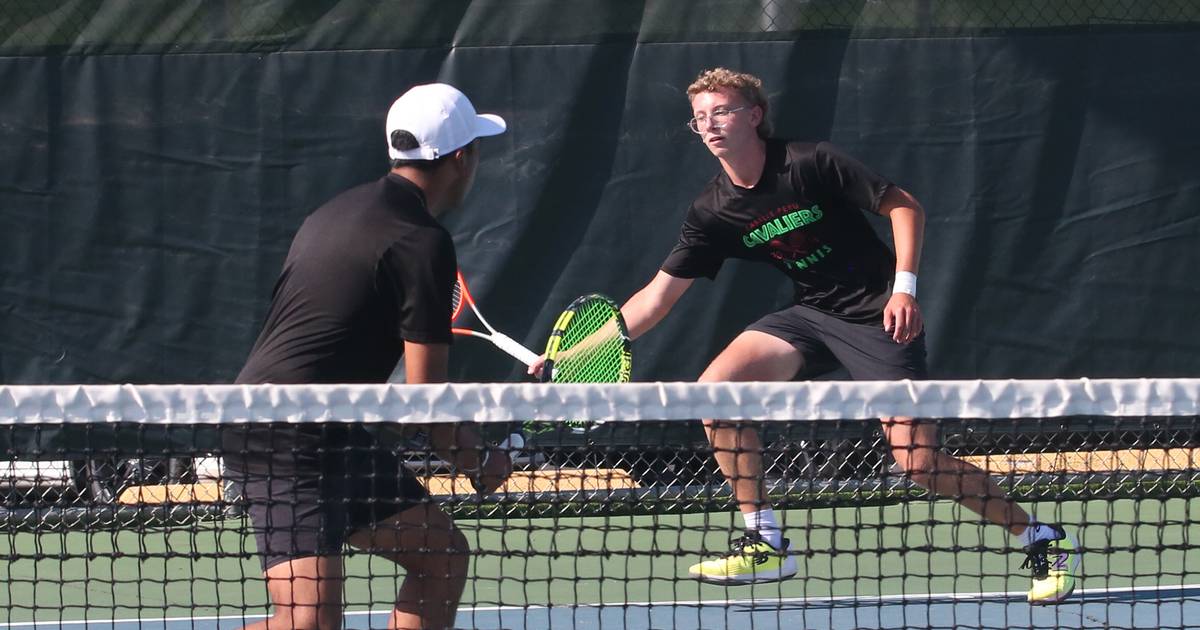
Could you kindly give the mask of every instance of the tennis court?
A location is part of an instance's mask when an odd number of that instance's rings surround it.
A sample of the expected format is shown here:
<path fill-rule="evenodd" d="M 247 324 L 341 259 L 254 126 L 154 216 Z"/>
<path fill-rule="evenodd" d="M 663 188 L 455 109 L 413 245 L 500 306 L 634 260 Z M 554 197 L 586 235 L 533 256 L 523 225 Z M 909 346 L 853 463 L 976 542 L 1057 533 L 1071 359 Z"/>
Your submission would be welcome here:
<path fill-rule="evenodd" d="M 779 584 L 736 587 L 704 585 L 684 578 L 691 556 L 721 549 L 736 525 L 727 513 L 462 522 L 475 548 L 480 549 L 459 617 L 460 628 L 588 628 L 951 627 L 970 623 L 983 627 L 1132 627 L 1183 626 L 1200 611 L 1200 568 L 1200 549 L 1184 547 L 1200 534 L 1200 500 L 1105 501 L 1038 505 L 1069 523 L 1093 523 L 1082 530 L 1083 545 L 1113 550 L 1086 555 L 1081 593 L 1065 605 L 1032 608 L 1023 601 L 1027 578 L 1018 568 L 1020 555 L 1003 553 L 1005 541 L 989 528 L 956 524 L 962 515 L 949 503 L 918 503 L 866 509 L 844 508 L 786 512 L 789 533 L 808 532 L 806 538 L 792 541 L 796 552 L 815 551 L 794 579 Z M 4 563 L 0 578 L 9 585 L 3 595 L 9 628 L 85 627 L 92 628 L 232 628 L 265 613 L 265 594 L 251 540 L 239 534 L 240 520 L 188 531 L 150 530 L 144 532 L 25 534 L 3 539 L 5 557 L 19 549 L 38 548 L 41 558 Z M 346 627 L 380 627 L 386 624 L 386 601 L 400 584 L 392 566 L 358 556 L 348 562 Z M 119 550 L 131 557 L 111 557 Z"/>
<path fill-rule="evenodd" d="M 1197 439 L 1195 381 L 1112 381 L 602 385 L 462 385 L 451 391 L 421 386 L 172 387 L 7 388 L 5 447 L 36 441 L 26 452 L 101 455 L 160 453 L 184 458 L 211 453 L 208 418 L 216 412 L 228 421 L 269 408 L 311 420 L 384 417 L 418 422 L 452 413 L 478 421 L 511 422 L 514 417 L 597 417 L 597 444 L 572 432 L 550 433 L 547 461 L 520 473 L 496 495 L 476 496 L 456 477 L 429 473 L 426 482 L 456 519 L 474 551 L 456 626 L 480 628 L 643 628 L 1189 627 L 1200 606 L 1200 502 L 1193 444 Z M 252 532 L 234 497 L 196 485 L 127 487 L 115 501 L 65 492 L 36 510 L 7 509 L 0 544 L 0 622 L 11 628 L 233 628 L 269 614 Z M 1080 539 L 1083 563 L 1074 595 L 1057 606 L 1032 607 L 1024 601 L 1030 577 L 1012 537 L 950 500 L 932 500 L 877 456 L 880 438 L 863 423 L 823 419 L 884 414 L 881 406 L 934 417 L 933 406 L 988 420 L 941 421 L 945 447 L 989 471 L 1041 522 L 1060 523 Z M 688 468 L 709 458 L 676 420 L 728 408 L 736 400 L 739 414 L 763 420 L 769 483 L 800 572 L 784 582 L 741 586 L 707 585 L 687 577 L 689 564 L 725 552 L 743 524 L 728 502 L 728 484 L 709 469 Z M 347 628 L 381 627 L 404 576 L 395 564 L 359 553 L 348 557 L 344 592 Z M 120 409 L 126 422 L 96 424 Z M 616 448 L 623 430 L 635 432 L 625 448 Z M 1039 419 L 1009 420 L 1032 409 Z"/>
<path fill-rule="evenodd" d="M 352 0 L 8 0 L 0 10 L 0 468 L 0 628 L 236 628 L 294 610 L 270 606 L 259 552 L 305 561 L 340 546 L 405 490 L 450 512 L 472 550 L 456 628 L 1200 628 L 1200 338 L 1195 333 L 1200 267 L 1200 74 L 1200 2 L 1193 0 L 814 2 L 810 0 L 410 0 L 395 3 Z M 346 557 L 344 627 L 383 628 L 406 576 L 394 563 L 360 552 Z M 799 349 L 779 367 L 759 358 L 710 365 L 749 324 Z M 438 589 L 458 593 L 460 574 L 432 572 L 405 604 L 427 620 L 450 616 Z M 878 420 L 889 415 L 938 425 L 930 449 L 885 439 Z M 447 364 L 406 344 L 443 341 L 444 272 L 457 265 Z M 473 444 L 432 449 L 430 424 L 471 424 L 494 448 Z M 696 562 L 721 558 L 695 574 L 720 581 L 798 573 L 781 582 L 722 587 L 690 578 Z M 464 126 L 429 122 L 441 106 L 411 93 L 451 95 Z M 239 444 L 229 434 L 279 431 L 322 439 Z M 704 432 L 702 417 L 752 424 L 762 444 L 737 430 Z M 409 523 L 381 536 L 385 555 L 416 539 Z M 246 462 L 282 465 L 250 484 Z M 308 534 L 333 540 L 319 553 L 296 542 Z M 504 483 L 501 474 L 504 450 L 521 462 Z M 717 379 L 788 380 L 804 383 L 695 383 Z M 926 452 L 950 471 L 913 468 Z M 232 386 L 227 383 L 349 383 L 354 385 Z M 277 580 L 301 599 L 318 589 Z M 427 537 L 419 552 L 447 556 Z M 258 355 L 273 337 L 280 356 Z"/>

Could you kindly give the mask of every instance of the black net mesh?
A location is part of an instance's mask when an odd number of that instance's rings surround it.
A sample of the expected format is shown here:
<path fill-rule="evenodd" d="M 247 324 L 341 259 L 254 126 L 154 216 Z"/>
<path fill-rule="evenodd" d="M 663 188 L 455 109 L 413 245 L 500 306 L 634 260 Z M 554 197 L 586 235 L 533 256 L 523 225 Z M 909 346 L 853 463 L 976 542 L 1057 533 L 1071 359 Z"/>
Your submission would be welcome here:
<path fill-rule="evenodd" d="M 934 441 L 900 446 L 873 420 L 772 421 L 721 425 L 731 430 L 752 427 L 762 447 L 713 448 L 700 421 L 612 421 L 583 428 L 564 423 L 525 436 L 511 477 L 497 492 L 476 493 L 468 474 L 450 464 L 462 450 L 430 443 L 428 428 L 371 423 L 150 424 L 129 422 L 7 424 L 0 428 L 0 447 L 7 453 L 0 535 L 0 623 L 90 621 L 126 627 L 223 627 L 258 621 L 270 611 L 261 567 L 311 553 L 346 555 L 343 620 L 348 627 L 381 627 L 409 570 L 388 560 L 393 532 L 424 540 L 411 552 L 446 568 L 460 558 L 468 567 L 456 624 L 460 627 L 729 627 L 912 627 L 1018 627 L 1102 621 L 1106 627 L 1145 627 L 1138 616 L 1153 607 L 1158 627 L 1186 627 L 1194 581 L 1200 470 L 1196 462 L 1200 423 L 1192 416 L 1136 417 L 1071 416 L 1053 418 L 924 420 Z M 963 506 L 973 496 L 967 467 L 934 470 L 952 483 L 936 498 L 917 462 L 921 451 L 946 453 L 979 470 L 1043 522 L 1061 525 L 1080 545 L 1074 552 L 1087 559 L 1067 600 L 1053 608 L 1025 604 L 1031 576 L 1020 541 Z M 777 556 L 791 562 L 794 577 L 752 586 L 702 583 L 695 574 L 698 563 L 740 552 L 757 559 L 743 535 L 731 482 L 760 477 L 788 544 Z M 389 521 L 397 512 L 450 514 L 465 538 L 461 547 L 433 540 L 425 520 Z M 721 453 L 762 455 L 762 476 L 723 473 L 713 456 Z M 520 424 L 478 426 L 495 443 L 522 429 Z M 420 579 L 442 579 L 441 568 Z"/>

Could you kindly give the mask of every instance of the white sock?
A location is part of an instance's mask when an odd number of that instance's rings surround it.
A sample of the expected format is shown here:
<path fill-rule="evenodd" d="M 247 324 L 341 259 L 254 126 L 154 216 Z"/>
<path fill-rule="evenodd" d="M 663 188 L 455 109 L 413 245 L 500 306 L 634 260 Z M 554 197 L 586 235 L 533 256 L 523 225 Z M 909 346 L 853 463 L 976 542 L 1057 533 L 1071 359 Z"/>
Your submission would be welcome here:
<path fill-rule="evenodd" d="M 777 549 L 782 545 L 782 532 L 776 521 L 773 509 L 767 508 L 762 510 L 743 514 L 746 529 L 757 532 L 766 542 Z"/>
<path fill-rule="evenodd" d="M 1027 547 L 1038 541 L 1047 540 L 1053 540 L 1058 538 L 1058 532 L 1054 529 L 1046 525 L 1039 523 L 1031 516 L 1029 526 L 1018 536 L 1022 546 Z"/>

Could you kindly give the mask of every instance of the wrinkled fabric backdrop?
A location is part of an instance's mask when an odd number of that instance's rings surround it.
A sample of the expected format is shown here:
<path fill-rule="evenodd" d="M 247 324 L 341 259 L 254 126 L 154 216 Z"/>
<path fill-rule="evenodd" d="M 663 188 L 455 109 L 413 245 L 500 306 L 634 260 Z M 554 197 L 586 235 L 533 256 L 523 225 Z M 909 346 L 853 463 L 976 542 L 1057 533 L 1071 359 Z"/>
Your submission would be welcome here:
<path fill-rule="evenodd" d="M 1100 2 L 1085 15 L 1060 16 L 1039 2 L 1000 16 L 971 14 L 973 3 L 649 2 L 633 1 L 185 2 L 14 3 L 0 15 L 0 383 L 219 383 L 232 381 L 258 333 L 290 239 L 305 215 L 341 190 L 383 175 L 387 168 L 383 121 L 389 103 L 413 84 L 443 80 L 464 90 L 481 110 L 505 116 L 510 132 L 482 142 L 483 164 L 467 205 L 445 218 L 480 307 L 494 325 L 539 352 L 558 312 L 577 295 L 600 291 L 621 302 L 650 279 L 672 246 L 688 204 L 718 165 L 684 125 L 690 114 L 684 89 L 700 70 L 720 64 L 764 78 L 778 134 L 808 140 L 829 139 L 919 197 L 928 221 L 918 292 L 928 325 L 931 372 L 940 378 L 1200 376 L 1200 217 L 1200 27 L 1194 2 L 1154 3 L 1155 9 Z M 791 298 L 783 276 L 765 267 L 728 262 L 715 282 L 700 281 L 661 325 L 635 344 L 635 380 L 690 380 L 745 325 Z M 465 339 L 451 353 L 454 380 L 523 379 L 523 368 L 482 341 Z"/>

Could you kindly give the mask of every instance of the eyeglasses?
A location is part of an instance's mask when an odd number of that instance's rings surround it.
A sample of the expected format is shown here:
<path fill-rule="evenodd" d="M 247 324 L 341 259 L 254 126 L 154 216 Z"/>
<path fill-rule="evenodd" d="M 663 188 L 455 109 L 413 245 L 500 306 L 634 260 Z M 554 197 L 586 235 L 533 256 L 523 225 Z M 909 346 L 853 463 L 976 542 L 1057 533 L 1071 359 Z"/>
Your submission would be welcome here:
<path fill-rule="evenodd" d="M 698 116 L 689 120 L 687 124 L 688 128 L 693 132 L 699 134 L 703 133 L 702 129 L 708 124 L 717 129 L 721 129 L 730 115 L 748 108 L 750 106 L 743 106 L 732 109 L 725 109 L 719 108 L 714 110 L 707 116 Z"/>

